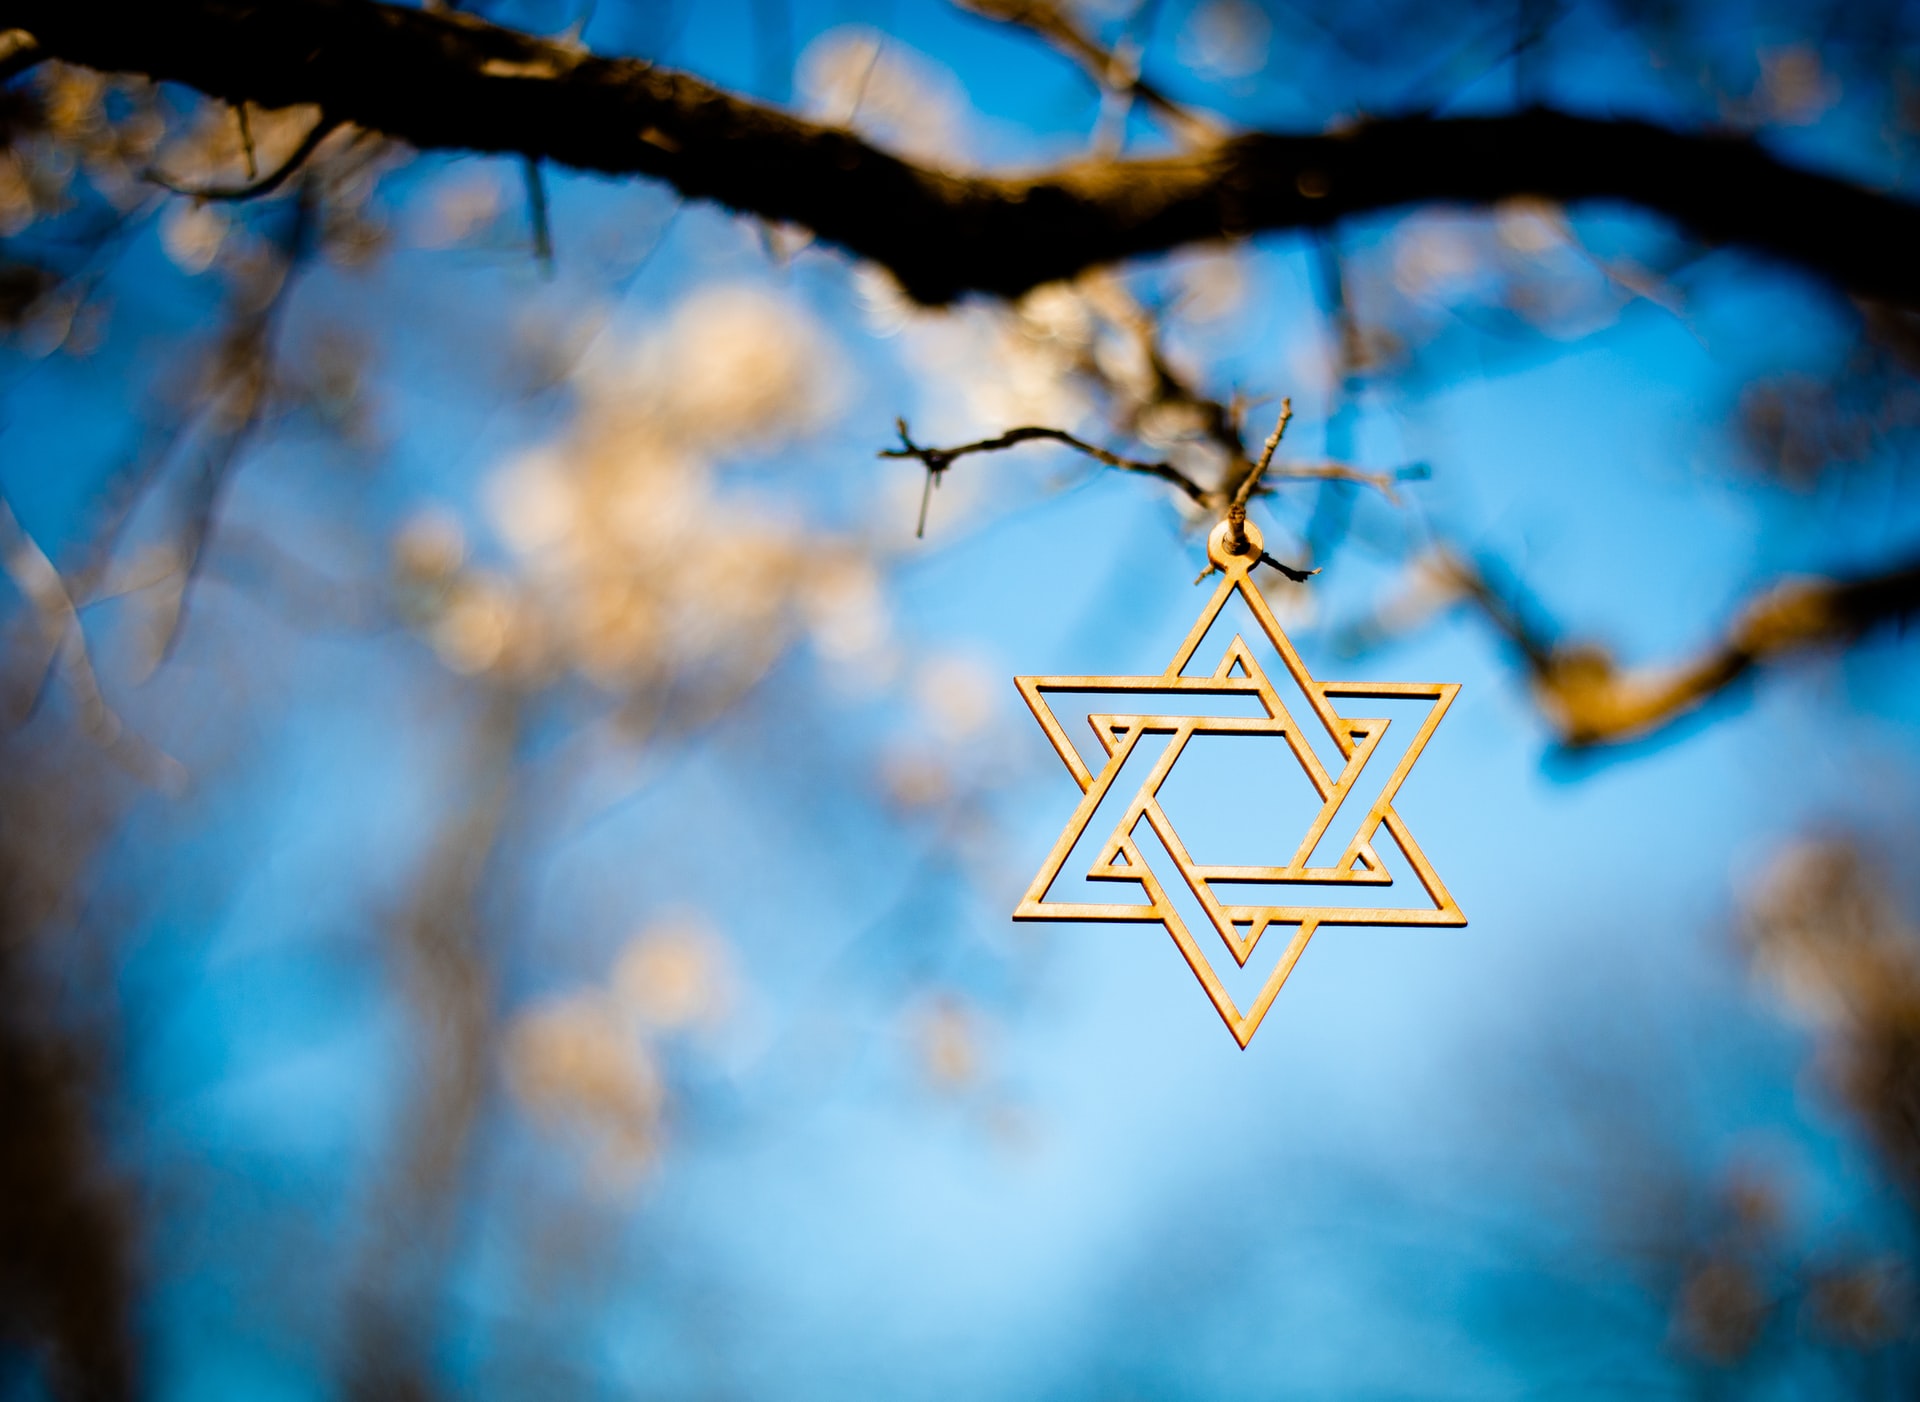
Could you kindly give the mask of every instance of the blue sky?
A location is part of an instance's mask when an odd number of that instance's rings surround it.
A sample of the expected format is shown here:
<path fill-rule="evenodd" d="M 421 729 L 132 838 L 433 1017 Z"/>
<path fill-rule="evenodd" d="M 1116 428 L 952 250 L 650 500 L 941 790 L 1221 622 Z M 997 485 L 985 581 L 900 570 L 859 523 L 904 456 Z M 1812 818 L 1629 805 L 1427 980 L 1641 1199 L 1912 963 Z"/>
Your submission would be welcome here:
<path fill-rule="evenodd" d="M 668 1146 L 645 1179 L 608 1196 L 576 1147 L 490 1096 L 461 1176 L 435 1354 L 471 1395 L 580 1395 L 785 1397 L 1586 1396 L 1688 1388 L 1659 1284 L 1616 1219 L 1648 1182 L 1713 1185 L 1749 1159 L 1779 1173 L 1796 1239 L 1873 1241 L 1897 1210 L 1809 1067 L 1810 1043 L 1744 969 L 1733 936 L 1738 900 L 1778 846 L 1811 829 L 1861 828 L 1897 849 L 1914 830 L 1914 661 L 1898 643 L 1774 672 L 1661 741 L 1590 764 L 1556 761 L 1511 655 L 1459 614 L 1355 658 L 1337 654 L 1333 635 L 1392 585 L 1384 543 L 1430 527 L 1505 559 L 1555 618 L 1643 660 L 1697 647 L 1754 586 L 1781 573 L 1888 559 L 1915 538 L 1914 508 L 1771 489 L 1740 464 L 1724 421 L 1743 376 L 1835 342 L 1820 293 L 1723 254 L 1696 272 L 1697 327 L 1641 304 L 1583 343 L 1454 357 L 1431 384 L 1361 400 L 1353 453 L 1365 466 L 1430 463 L 1399 512 L 1367 499 L 1293 636 L 1317 676 L 1463 683 L 1398 806 L 1472 923 L 1463 930 L 1332 930 L 1315 940 L 1247 1053 L 1236 1049 L 1166 935 L 1153 926 L 1014 926 L 1006 917 L 1073 806 L 1075 788 L 1018 701 L 1014 674 L 1158 672 L 1203 603 L 1201 542 L 1154 487 L 1041 451 L 955 467 L 992 483 L 972 515 L 937 498 L 927 541 L 911 541 L 911 468 L 875 462 L 896 414 L 937 422 L 951 389 L 863 326 L 845 260 L 812 250 L 781 271 L 730 217 L 638 187 L 553 175 L 559 276 L 549 285 L 517 251 L 397 252 L 367 272 L 315 271 L 297 294 L 292 326 L 338 321 L 373 333 L 383 449 L 370 466 L 291 433 L 251 454 L 227 510 L 333 568 L 379 574 L 382 533 L 428 502 L 466 518 L 484 554 L 485 474 L 562 421 L 564 400 L 496 401 L 446 343 L 483 355 L 520 311 L 606 304 L 605 284 L 572 260 L 604 231 L 666 233 L 609 311 L 609 336 L 639 336 L 705 281 L 748 281 L 814 310 L 848 368 L 846 401 L 828 429 L 775 462 L 734 461 L 729 481 L 778 494 L 815 522 L 883 534 L 893 635 L 912 656 L 960 656 L 1000 680 L 989 722 L 945 758 L 991 779 L 969 821 L 900 813 L 876 792 L 886 744 L 926 725 L 903 689 L 849 693 L 832 660 L 801 643 L 728 715 L 647 757 L 635 787 L 561 796 L 514 832 L 511 869 L 488 884 L 493 999 L 501 1014 L 602 977 L 632 921 L 695 905 L 725 937 L 742 991 L 737 1021 L 669 1052 Z M 100 880 L 135 917 L 117 966 L 124 1025 L 115 1148 L 148 1206 L 155 1290 L 144 1320 L 161 1397 L 323 1397 L 386 1148 L 405 1113 L 410 1014 L 384 939 L 442 815 L 469 785 L 477 695 L 405 629 L 370 637 L 305 630 L 212 581 L 179 658 L 125 702 L 202 776 L 184 798 L 142 800 Z M 145 234 L 111 279 L 130 336 L 93 361 L 11 369 L 2 483 L 45 544 L 68 542 L 130 433 L 148 368 L 213 312 Z M 988 158 L 1067 150 L 1092 120 L 1092 96 L 1061 60 L 938 5 L 795 6 L 795 34 L 872 21 L 960 75 Z M 1326 335 L 1299 240 L 1254 243 L 1245 311 L 1205 342 L 1209 383 L 1288 393 L 1284 369 Z M 669 57 L 721 82 L 758 83 L 740 5 L 695 5 Z M 943 998 L 967 1008 L 980 1065 L 959 1089 L 928 1088 L 914 1029 Z M 1180 790 L 1195 852 L 1244 840 L 1247 807 Z M 399 211 L 466 164 L 430 158 L 392 178 Z M 562 747 L 579 714 L 555 701 L 522 742 L 533 760 Z M 1305 495 L 1263 510 L 1276 542 L 1305 525 Z M 1304 390 L 1294 441 L 1317 452 L 1323 408 Z M 1744 1375 L 1742 1396 L 1798 1395 L 1793 1376 Z"/>

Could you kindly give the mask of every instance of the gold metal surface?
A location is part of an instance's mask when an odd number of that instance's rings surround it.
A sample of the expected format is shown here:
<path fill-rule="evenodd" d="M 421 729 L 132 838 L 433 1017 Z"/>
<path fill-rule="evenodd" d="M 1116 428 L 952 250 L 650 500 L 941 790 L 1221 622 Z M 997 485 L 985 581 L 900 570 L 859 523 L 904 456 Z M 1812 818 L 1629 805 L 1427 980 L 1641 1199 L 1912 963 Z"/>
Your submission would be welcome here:
<path fill-rule="evenodd" d="M 1013 919 L 1163 923 L 1240 1046 L 1245 1048 L 1315 932 L 1325 926 L 1464 926 L 1465 918 L 1391 804 L 1460 687 L 1456 683 L 1322 683 L 1311 676 L 1249 575 L 1264 547 L 1254 524 L 1221 522 L 1208 538 L 1209 560 L 1224 576 L 1164 674 L 1148 677 L 1047 676 L 1015 678 L 1022 695 L 1083 793 L 1081 800 L 1013 915 Z M 1260 866 L 1209 865 L 1192 860 L 1157 798 L 1187 742 L 1195 735 L 1281 735 L 1322 801 L 1320 811 L 1285 864 Z M 1133 839 L 1142 820 L 1150 826 L 1237 963 L 1244 966 L 1269 926 L 1294 927 L 1292 938 L 1249 1010 L 1241 1013 Z M 1332 866 L 1308 866 L 1313 853 L 1387 731 L 1387 719 L 1343 717 L 1332 706 L 1334 698 L 1424 699 L 1433 702 L 1409 747 Z M 1049 902 L 1045 897 L 1140 741 L 1146 734 L 1172 737 L 1100 849 L 1087 879 L 1140 884 L 1148 903 Z M 1238 591 L 1343 758 L 1339 774 L 1329 773 L 1241 637 L 1236 635 L 1209 676 L 1183 674 L 1229 597 Z M 1097 774 L 1089 769 L 1045 698 L 1054 692 L 1167 696 L 1250 696 L 1259 698 L 1265 717 L 1217 717 L 1108 713 L 1087 715 L 1107 759 Z M 1367 889 L 1394 883 L 1373 845 L 1383 825 L 1410 865 L 1434 906 L 1418 909 L 1243 904 L 1221 899 L 1214 887 L 1248 883 L 1350 886 L 1363 899 Z M 1232 553 L 1235 530 L 1244 531 L 1244 551 Z"/>

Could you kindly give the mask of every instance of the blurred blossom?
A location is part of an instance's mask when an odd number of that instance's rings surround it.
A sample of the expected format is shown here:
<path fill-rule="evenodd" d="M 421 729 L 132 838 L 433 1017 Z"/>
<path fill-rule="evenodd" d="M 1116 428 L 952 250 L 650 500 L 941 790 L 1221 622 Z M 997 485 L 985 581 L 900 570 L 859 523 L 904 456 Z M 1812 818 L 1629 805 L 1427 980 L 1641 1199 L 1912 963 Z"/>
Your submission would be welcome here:
<path fill-rule="evenodd" d="M 1084 296 L 1069 283 L 1055 282 L 1037 287 L 1017 301 L 1014 307 L 1021 333 L 1035 343 L 1055 345 L 1069 355 L 1077 354 L 1090 344 L 1096 331 L 1095 317 Z"/>
<path fill-rule="evenodd" d="M 1731 1363 L 1751 1351 L 1765 1325 L 1771 1304 L 1751 1266 L 1744 1260 L 1723 1256 L 1708 1260 L 1690 1272 L 1684 1282 L 1675 1305 L 1674 1328 L 1681 1342 L 1698 1354 L 1721 1364 Z"/>
<path fill-rule="evenodd" d="M 1533 325 L 1538 332 L 1557 340 L 1571 342 L 1591 335 L 1616 321 L 1621 299 L 1606 294 L 1606 286 L 1598 276 L 1575 277 L 1561 275 L 1509 280 L 1503 300 L 1507 308 Z"/>
<path fill-rule="evenodd" d="M 1208 0 L 1193 11 L 1178 40 L 1181 60 L 1202 74 L 1231 80 L 1251 76 L 1266 67 L 1271 39 L 1271 23 L 1263 12 L 1248 0 Z"/>
<path fill-rule="evenodd" d="M 880 780 L 887 797 L 899 807 L 910 810 L 931 807 L 946 801 L 953 792 L 953 778 L 942 757 L 921 747 L 891 749 L 882 756 L 880 764 Z"/>
<path fill-rule="evenodd" d="M 577 509 L 577 485 L 560 453 L 538 449 L 524 455 L 511 468 L 495 475 L 486 485 L 486 502 L 492 524 L 505 544 L 525 555 L 562 547 L 579 524 Z"/>
<path fill-rule="evenodd" d="M 1566 219 L 1563 209 L 1554 202 L 1537 198 L 1521 197 L 1500 202 L 1494 209 L 1495 229 L 1502 242 L 1517 252 L 1536 256 L 1566 245 L 1567 239 Z"/>
<path fill-rule="evenodd" d="M 505 1041 L 506 1079 L 517 1102 L 535 1121 L 582 1138 L 593 1154 L 595 1168 L 616 1182 L 646 1168 L 658 1152 L 663 1090 L 654 1059 L 612 1000 L 596 991 L 549 999 L 514 1018 Z"/>
<path fill-rule="evenodd" d="M 1251 288 L 1245 256 L 1237 251 L 1221 251 L 1188 261 L 1178 271 L 1179 294 L 1174 310 L 1182 320 L 1197 323 L 1211 323 L 1242 310 L 1248 302 Z"/>
<path fill-rule="evenodd" d="M 1863 464 L 1909 445 L 1920 429 L 1920 390 L 1887 350 L 1874 347 L 1859 350 L 1837 374 L 1815 375 L 1794 371 L 1769 376 L 1748 386 L 1741 394 L 1735 422 L 1744 447 L 1762 470 L 1785 485 L 1810 488 L 1830 469 Z"/>
<path fill-rule="evenodd" d="M 1761 1161 L 1748 1160 L 1735 1163 L 1728 1172 L 1721 1191 L 1722 1205 L 1731 1233 L 1742 1241 L 1758 1242 L 1774 1236 L 1785 1226 L 1787 1216 L 1785 1196 L 1776 1169 Z"/>
<path fill-rule="evenodd" d="M 1758 54 L 1761 70 L 1757 99 L 1765 120 L 1788 125 L 1806 125 L 1815 121 L 1839 101 L 1841 90 L 1838 79 L 1824 68 L 1818 52 L 1810 46 L 1796 45 L 1777 49 L 1762 49 Z"/>
<path fill-rule="evenodd" d="M 516 603 L 510 584 L 496 576 L 476 574 L 458 582 L 430 633 L 434 647 L 449 667 L 461 673 L 476 674 L 492 669 L 506 662 L 517 622 Z"/>
<path fill-rule="evenodd" d="M 54 134 L 71 139 L 89 136 L 98 130 L 105 122 L 102 103 L 107 87 L 105 76 L 92 70 L 61 63 L 48 66 L 41 85 L 47 124 Z"/>
<path fill-rule="evenodd" d="M 1901 1334 L 1912 1315 L 1911 1284 L 1903 1261 L 1889 1256 L 1827 1270 L 1816 1277 L 1809 1290 L 1807 1304 L 1808 1322 L 1816 1331 L 1851 1348 L 1870 1349 L 1884 1346 Z"/>
<path fill-rule="evenodd" d="M 410 230 L 413 243 L 424 248 L 448 248 L 470 241 L 490 227 L 501 213 L 506 199 L 501 175 L 495 165 L 473 163 L 464 165 L 435 184 L 428 199 L 418 207 Z"/>
<path fill-rule="evenodd" d="M 699 918 L 683 915 L 655 922 L 630 941 L 618 957 L 611 980 L 614 996 L 646 1025 L 662 1031 L 676 1031 L 717 1022 L 727 1014 L 732 1000 L 732 977 L 727 946 L 713 929 Z"/>
<path fill-rule="evenodd" d="M 436 583 L 448 579 L 459 569 L 466 557 L 465 532 L 456 516 L 443 508 L 428 508 L 410 517 L 395 538 L 393 552 L 396 571 L 409 582 Z"/>
<path fill-rule="evenodd" d="M 1294 388 L 1295 395 L 1304 398 L 1310 395 L 1323 398 L 1339 386 L 1344 374 L 1338 350 L 1319 337 L 1302 337 L 1293 341 L 1285 352 L 1284 361 L 1285 382 Z"/>
<path fill-rule="evenodd" d="M 1467 222 L 1456 218 L 1418 217 L 1405 221 L 1395 234 L 1392 268 L 1395 285 L 1408 296 L 1453 296 L 1480 273 L 1486 255 Z"/>
<path fill-rule="evenodd" d="M 1920 953 L 1885 884 L 1857 850 L 1841 841 L 1810 841 L 1786 849 L 1774 860 L 1749 905 L 1746 932 L 1758 967 L 1792 1006 L 1816 1026 L 1841 1022 L 1862 1014 L 1883 998 L 1903 999 L 1919 990 L 1913 986 L 1920 969 Z"/>
<path fill-rule="evenodd" d="M 1144 400 L 1151 398 L 1154 372 L 1147 348 L 1137 337 L 1105 336 L 1095 340 L 1092 350 L 1094 365 L 1102 377 L 1128 397 Z"/>
<path fill-rule="evenodd" d="M 680 435 L 707 448 L 723 451 L 818 429 L 838 407 L 842 391 L 839 364 L 824 330 L 796 306 L 756 288 L 720 286 L 698 292 L 680 306 L 663 340 L 647 343 L 633 370 L 663 388 L 661 410 L 672 412 Z"/>
<path fill-rule="evenodd" d="M 881 648 L 889 635 L 889 619 L 878 573 L 870 563 L 846 555 L 827 561 L 810 580 L 801 600 L 802 612 L 810 628 L 815 646 L 829 660 L 844 661 L 872 654 Z"/>
<path fill-rule="evenodd" d="M 161 218 L 160 235 L 163 249 L 176 266 L 188 274 L 199 274 L 209 268 L 220 251 L 229 227 L 229 219 L 224 209 L 215 205 L 185 200 L 178 200 L 169 204 Z"/>
<path fill-rule="evenodd" d="M 783 646 L 791 625 L 807 624 L 826 651 L 861 652 L 885 636 L 877 578 L 852 548 L 811 534 L 779 502 L 721 493 L 715 474 L 721 458 L 750 449 L 766 454 L 828 422 L 842 400 L 842 364 L 825 332 L 800 309 L 758 288 L 716 287 L 694 293 L 653 333 L 632 344 L 600 337 L 571 373 L 580 408 L 564 436 L 526 451 L 492 475 L 483 492 L 490 522 L 516 561 L 504 576 L 452 582 L 428 631 L 448 664 L 466 672 L 501 670 L 528 681 L 567 667 L 612 692 L 679 685 L 684 695 L 723 694 L 756 678 Z"/>
<path fill-rule="evenodd" d="M 36 218 L 36 204 L 27 173 L 20 158 L 14 151 L 0 152 L 0 235 L 11 237 L 24 231 Z"/>
<path fill-rule="evenodd" d="M 372 351 L 362 337 L 326 326 L 315 332 L 306 342 L 303 355 L 288 367 L 283 388 L 296 394 L 298 403 L 346 442 L 368 447 L 374 441 L 373 404 L 368 385 Z"/>
<path fill-rule="evenodd" d="M 1002 683 L 999 677 L 974 658 L 949 653 L 929 660 L 921 666 L 915 679 L 915 695 L 935 734 L 950 743 L 965 740 L 978 734 L 992 718 Z"/>
<path fill-rule="evenodd" d="M 852 280 L 856 303 L 861 313 L 863 322 L 870 334 L 880 337 L 897 335 L 908 326 L 920 308 L 905 292 L 889 270 L 875 263 L 860 263 L 854 270 Z"/>
<path fill-rule="evenodd" d="M 943 389 L 939 415 L 928 423 L 927 432 L 936 434 L 997 432 L 1020 424 L 1044 424 L 1071 429 L 1083 425 L 1094 405 L 1081 379 L 1082 367 L 1095 342 L 1093 321 L 1073 291 L 1043 287 L 1022 300 L 1012 312 L 976 304 L 918 314 L 906 328 L 906 352 L 913 364 Z"/>
<path fill-rule="evenodd" d="M 1920 1201 L 1920 939 L 1897 907 L 1885 876 L 1850 843 L 1827 840 L 1801 843 L 1777 857 L 1749 905 L 1744 930 L 1756 964 L 1790 1004 L 1824 1033 L 1821 1054 L 1827 1081 L 1865 1126 L 1891 1177 Z"/>
<path fill-rule="evenodd" d="M 799 57 L 795 84 L 804 112 L 822 122 L 854 128 L 904 156 L 954 166 L 965 158 L 964 124 L 968 106 L 964 91 L 950 70 L 877 30 L 857 25 L 832 29 L 815 38 Z"/>
<path fill-rule="evenodd" d="M 913 1013 L 913 1035 L 921 1070 L 933 1087 L 942 1091 L 959 1091 L 973 1086 L 981 1071 L 980 1027 L 974 1014 L 956 998 L 943 995 Z"/>
<path fill-rule="evenodd" d="M 73 347 L 75 327 L 83 307 L 80 297 L 75 291 L 40 297 L 20 328 L 19 349 L 30 358 L 41 359 L 61 350 Z"/>

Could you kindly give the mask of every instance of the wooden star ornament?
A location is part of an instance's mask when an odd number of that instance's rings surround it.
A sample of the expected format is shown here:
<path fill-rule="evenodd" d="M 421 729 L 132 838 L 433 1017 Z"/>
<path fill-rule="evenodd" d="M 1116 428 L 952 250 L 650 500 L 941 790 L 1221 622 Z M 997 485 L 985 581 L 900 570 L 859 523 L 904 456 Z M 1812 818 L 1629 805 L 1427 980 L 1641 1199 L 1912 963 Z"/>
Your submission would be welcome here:
<path fill-rule="evenodd" d="M 1159 676 L 1052 676 L 1015 678 L 1022 695 L 1081 790 L 1080 801 L 1012 917 L 1018 921 L 1106 921 L 1164 924 L 1240 1047 L 1245 1048 L 1315 932 L 1326 926 L 1465 926 L 1465 918 L 1393 806 L 1395 796 L 1459 689 L 1458 683 L 1339 683 L 1314 680 L 1249 575 L 1264 550 L 1255 525 L 1222 523 L 1208 537 L 1209 560 L 1224 576 L 1167 669 Z M 1284 863 L 1261 866 L 1210 865 L 1194 861 L 1159 802 L 1159 791 L 1194 735 L 1282 736 L 1322 804 L 1298 846 Z M 1242 1014 L 1134 840 L 1140 823 L 1149 825 L 1235 961 L 1243 967 L 1270 926 L 1291 927 L 1294 933 L 1250 1008 Z M 1387 733 L 1388 719 L 1341 716 L 1332 701 L 1366 697 L 1431 702 L 1415 736 L 1334 863 L 1316 868 L 1309 862 Z M 1143 737 L 1171 737 L 1095 855 L 1088 880 L 1138 884 L 1146 902 L 1051 902 L 1046 897 L 1095 814 L 1107 800 Z M 1229 597 L 1238 592 L 1272 645 L 1342 760 L 1337 774 L 1324 765 L 1242 638 L 1235 636 L 1210 674 L 1188 675 L 1186 670 Z M 1105 758 L 1097 774 L 1088 767 L 1046 699 L 1050 692 L 1165 698 L 1252 697 L 1264 715 L 1228 717 L 1115 711 L 1087 715 Z M 1405 857 L 1433 905 L 1417 909 L 1251 904 L 1230 899 L 1235 885 L 1352 887 L 1359 898 L 1394 881 L 1373 845 L 1383 826 Z"/>

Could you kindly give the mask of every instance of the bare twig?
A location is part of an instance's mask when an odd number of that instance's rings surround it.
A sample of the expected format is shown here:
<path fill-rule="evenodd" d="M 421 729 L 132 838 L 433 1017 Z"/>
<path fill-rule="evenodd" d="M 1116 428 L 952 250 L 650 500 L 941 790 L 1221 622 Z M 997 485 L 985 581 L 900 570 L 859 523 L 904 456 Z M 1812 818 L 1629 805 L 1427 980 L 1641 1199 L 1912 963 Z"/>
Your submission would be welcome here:
<path fill-rule="evenodd" d="M 1266 565 L 1276 570 L 1293 582 L 1302 583 L 1321 572 L 1319 567 L 1304 570 L 1284 563 L 1263 550 L 1256 564 Z"/>
<path fill-rule="evenodd" d="M 238 133 L 242 144 L 248 179 L 256 181 L 259 177 L 256 148 L 252 131 L 248 105 L 245 101 L 233 105 Z"/>
<path fill-rule="evenodd" d="M 1181 137 L 1192 142 L 1214 142 L 1226 134 L 1224 124 L 1179 104 L 1144 79 L 1139 73 L 1137 56 L 1109 50 L 1093 38 L 1068 8 L 1051 0 L 953 0 L 957 5 L 982 17 L 1031 30 L 1080 65 L 1101 89 L 1142 102 Z"/>
<path fill-rule="evenodd" d="M 1151 384 L 1139 403 L 1131 408 L 1122 427 L 1131 433 L 1148 411 L 1169 408 L 1189 411 L 1197 416 L 1203 436 L 1222 450 L 1232 461 L 1245 461 L 1246 449 L 1240 433 L 1238 406 L 1218 400 L 1201 391 L 1173 366 L 1164 349 L 1159 322 L 1118 278 L 1105 270 L 1095 270 L 1078 279 L 1077 286 L 1093 309 L 1112 326 L 1133 338 L 1151 375 Z M 1090 367 L 1114 391 L 1115 386 L 1094 361 Z"/>
<path fill-rule="evenodd" d="M 238 186 L 196 188 L 183 185 L 158 170 L 150 170 L 145 174 L 148 180 L 174 193 L 205 201 L 232 202 L 249 200 L 273 193 L 301 168 L 319 146 L 342 122 L 323 114 L 284 162 L 266 175 Z M 249 144 L 249 165 L 252 165 L 251 145 Z"/>
<path fill-rule="evenodd" d="M 1288 464 L 1268 469 L 1262 486 L 1253 494 L 1259 496 L 1271 495 L 1274 489 L 1270 484 L 1274 481 L 1344 481 L 1368 487 L 1381 493 L 1389 503 L 1398 505 L 1400 500 L 1394 484 L 1398 480 L 1404 480 L 1395 474 L 1369 472 L 1343 463 L 1325 462 L 1313 464 Z"/>
<path fill-rule="evenodd" d="M 1302 583 L 1321 572 L 1321 568 L 1302 569 L 1285 563 L 1263 550 L 1255 561 L 1255 565 L 1264 564 L 1278 571 L 1293 582 Z M 1196 576 L 1193 581 L 1195 586 L 1221 570 L 1220 566 L 1211 562 Z"/>
<path fill-rule="evenodd" d="M 201 568 L 222 497 L 247 446 L 263 422 L 273 395 L 277 330 L 310 249 L 309 242 L 316 221 L 315 196 L 303 182 L 294 217 L 277 248 L 286 265 L 272 296 L 259 308 L 248 313 L 231 328 L 221 355 L 227 369 L 224 385 L 211 398 L 227 397 L 226 411 L 217 417 L 227 426 L 206 445 L 198 472 L 188 485 L 185 514 L 178 551 L 178 586 L 171 596 L 171 609 L 163 616 L 152 662 L 156 667 L 170 657 L 183 632 L 191 589 Z"/>
<path fill-rule="evenodd" d="M 1063 430 L 1038 426 L 1016 427 L 998 436 L 949 448 L 938 448 L 914 444 L 904 418 L 895 420 L 902 443 L 901 448 L 880 450 L 879 457 L 918 460 L 928 472 L 928 485 L 923 494 L 920 535 L 924 530 L 927 497 L 935 480 L 958 458 L 973 453 L 999 451 L 1027 442 L 1044 440 L 1062 443 L 1108 466 L 1121 470 L 1151 476 L 1172 484 L 1198 505 L 1206 506 L 1212 498 L 1208 492 L 1178 468 L 1167 462 L 1148 462 L 1126 458 L 1089 443 Z"/>
<path fill-rule="evenodd" d="M 541 163 L 537 158 L 527 157 L 521 163 L 527 193 L 535 256 L 547 278 L 552 278 L 554 271 L 554 256 L 550 222 L 548 197 Z"/>
<path fill-rule="evenodd" d="M 1293 416 L 1290 396 L 1283 398 L 1280 412 L 1273 430 L 1265 442 L 1260 456 L 1251 470 L 1238 486 L 1232 501 L 1232 507 L 1243 512 L 1249 498 L 1270 465 L 1274 454 Z"/>
<path fill-rule="evenodd" d="M 1231 530 L 1229 549 L 1235 555 L 1246 553 L 1250 545 L 1244 529 L 1247 503 L 1266 471 L 1292 417 L 1291 397 L 1282 399 L 1281 410 L 1273 430 L 1267 439 L 1259 457 L 1240 479 L 1228 504 L 1227 517 Z"/>
<path fill-rule="evenodd" d="M 71 594 L 56 567 L 18 521 L 5 497 L 0 495 L 0 567 L 35 609 L 44 646 L 56 660 L 78 705 L 81 727 L 87 738 L 146 781 L 171 790 L 180 788 L 187 774 L 180 763 L 130 730 L 106 700 L 90 657 L 83 626 Z M 34 673 L 43 678 L 46 670 L 36 665 Z M 38 696 L 28 698 L 29 709 Z"/>

